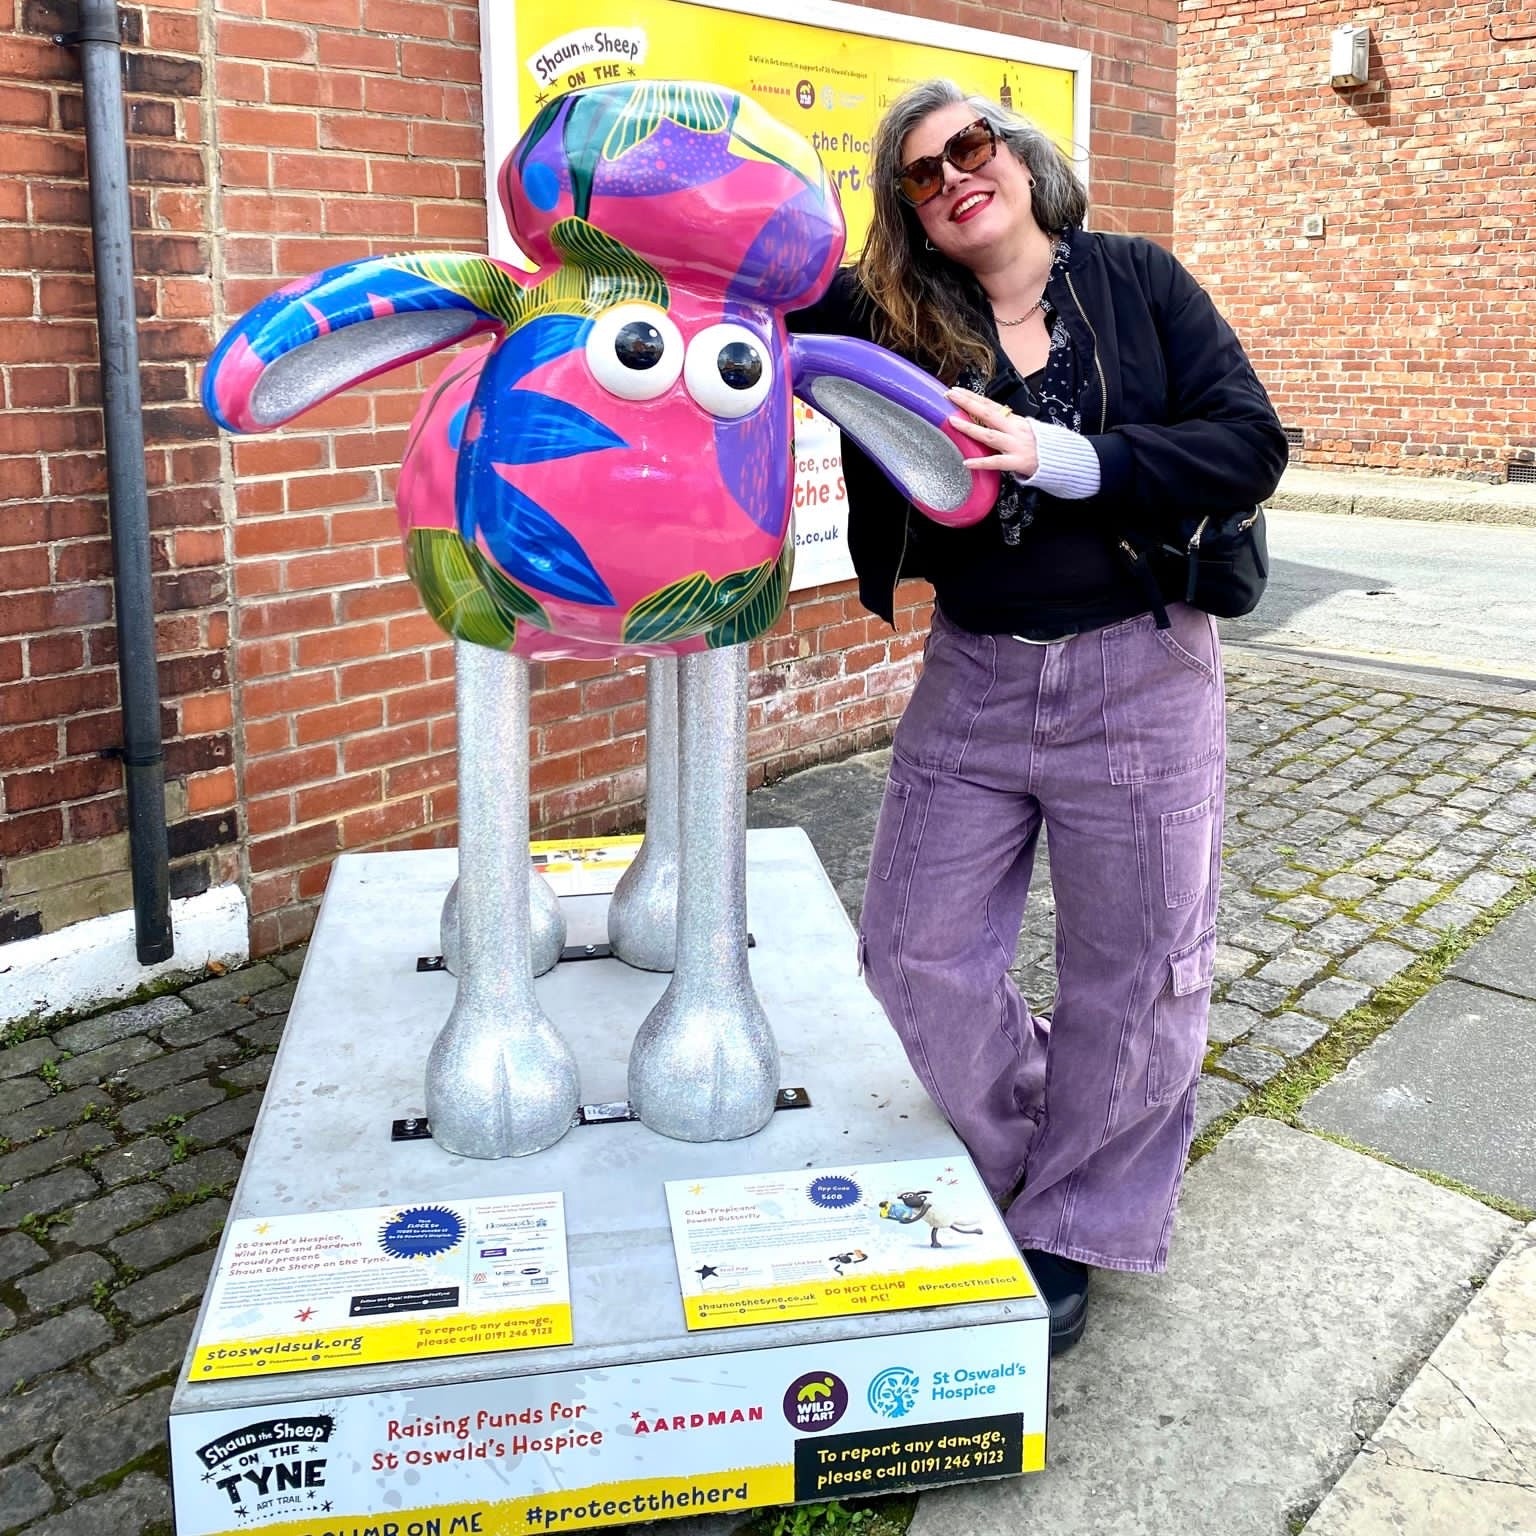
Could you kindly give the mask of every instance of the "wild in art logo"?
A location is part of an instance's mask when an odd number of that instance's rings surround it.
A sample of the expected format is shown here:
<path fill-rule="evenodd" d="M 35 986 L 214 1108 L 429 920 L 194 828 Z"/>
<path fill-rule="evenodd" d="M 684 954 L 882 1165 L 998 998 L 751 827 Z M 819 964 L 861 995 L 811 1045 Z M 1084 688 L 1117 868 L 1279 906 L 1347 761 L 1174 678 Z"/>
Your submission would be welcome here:
<path fill-rule="evenodd" d="M 794 1380 L 785 1392 L 782 1405 L 786 1421 L 797 1431 L 816 1433 L 835 1425 L 845 1413 L 849 1402 L 849 1394 L 845 1383 L 832 1372 L 818 1370 L 805 1373 Z"/>

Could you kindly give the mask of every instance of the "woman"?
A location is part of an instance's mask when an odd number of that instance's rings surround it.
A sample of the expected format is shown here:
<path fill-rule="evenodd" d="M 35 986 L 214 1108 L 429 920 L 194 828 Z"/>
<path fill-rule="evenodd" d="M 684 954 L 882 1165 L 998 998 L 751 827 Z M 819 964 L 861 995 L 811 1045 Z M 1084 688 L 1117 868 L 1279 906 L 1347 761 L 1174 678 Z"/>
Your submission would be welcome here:
<path fill-rule="evenodd" d="M 1089 1266 L 1160 1272 L 1191 1132 L 1211 982 L 1224 772 L 1223 697 L 1218 639 L 1211 617 L 1159 593 L 1140 551 L 1171 535 L 1176 517 L 1248 507 L 1273 492 L 1287 457 L 1282 429 L 1234 334 L 1175 258 L 1150 241 L 1085 232 L 1086 196 L 1066 160 L 1043 134 L 994 104 L 932 80 L 891 106 L 877 133 L 872 178 L 876 214 L 862 258 L 794 328 L 859 335 L 893 348 L 948 382 L 977 464 L 1004 471 L 1004 489 L 989 516 L 970 529 L 941 529 L 899 504 L 856 448 L 845 447 L 852 552 L 865 605 L 891 622 L 900 577 L 926 576 L 937 594 L 922 676 L 895 735 L 890 775 L 875 838 L 859 938 L 865 973 L 925 1086 L 956 1128 L 1001 1206 L 1051 1308 L 1053 1353 L 1076 1343 L 1085 1322 Z M 1057 914 L 1058 991 L 1048 1019 L 1032 1012 L 1010 977 L 1041 826 L 1047 827 Z"/>

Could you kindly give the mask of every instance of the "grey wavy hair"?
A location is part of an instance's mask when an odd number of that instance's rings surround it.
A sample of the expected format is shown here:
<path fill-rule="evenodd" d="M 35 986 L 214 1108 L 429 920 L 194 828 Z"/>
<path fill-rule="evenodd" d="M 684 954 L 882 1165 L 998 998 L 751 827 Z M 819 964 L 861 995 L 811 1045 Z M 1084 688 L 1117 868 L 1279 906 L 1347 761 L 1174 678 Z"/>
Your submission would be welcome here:
<path fill-rule="evenodd" d="M 969 273 L 929 246 L 915 212 L 896 190 L 904 140 L 920 121 L 940 108 L 963 103 L 995 129 L 1001 151 L 1011 152 L 1033 178 L 1032 214 L 1041 228 L 1052 234 L 1083 223 L 1087 210 L 1087 194 L 1068 160 L 1040 127 L 985 97 L 967 95 L 952 80 L 936 78 L 912 87 L 888 108 L 875 131 L 871 175 L 874 217 L 857 269 L 859 281 L 874 303 L 876 340 L 895 350 L 917 356 L 949 383 L 968 365 L 989 371 L 992 358 L 990 341 L 976 319 L 976 283 Z"/>

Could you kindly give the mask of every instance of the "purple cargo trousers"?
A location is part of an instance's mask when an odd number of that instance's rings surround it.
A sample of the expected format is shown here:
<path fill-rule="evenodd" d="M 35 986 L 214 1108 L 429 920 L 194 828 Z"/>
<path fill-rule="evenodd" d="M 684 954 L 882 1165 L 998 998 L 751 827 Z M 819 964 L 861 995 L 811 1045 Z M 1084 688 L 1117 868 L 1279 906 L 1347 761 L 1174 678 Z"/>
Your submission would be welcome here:
<path fill-rule="evenodd" d="M 1019 1244 L 1106 1268 L 1160 1272 L 1166 1262 L 1173 1213 L 1191 1135 L 1212 979 L 1224 785 L 1224 703 L 1218 635 L 1210 616 L 1182 604 L 1169 606 L 1170 629 L 1158 631 L 1150 614 L 1048 645 L 962 631 L 935 612 L 922 675 L 897 730 L 861 919 L 860 953 L 866 979 L 896 1029 L 918 1076 L 963 1140 L 993 1195 L 1007 1204 L 1007 1224 Z M 1041 826 L 1047 828 L 1056 913 L 1057 993 L 1048 1018 L 1033 1014 L 1010 977 Z"/>

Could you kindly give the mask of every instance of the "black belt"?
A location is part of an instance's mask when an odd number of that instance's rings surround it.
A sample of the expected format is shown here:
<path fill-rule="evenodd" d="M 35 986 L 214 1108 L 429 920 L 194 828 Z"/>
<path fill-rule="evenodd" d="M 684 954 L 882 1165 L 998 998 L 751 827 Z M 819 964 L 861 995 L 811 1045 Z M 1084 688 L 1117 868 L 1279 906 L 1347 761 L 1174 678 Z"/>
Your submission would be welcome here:
<path fill-rule="evenodd" d="M 1004 615 L 998 615 L 995 621 L 974 626 L 959 622 L 939 601 L 939 608 L 948 622 L 972 633 L 987 633 L 1011 637 L 1028 644 L 1052 644 L 1121 623 L 1150 611 L 1149 604 L 1133 595 L 1127 603 L 1096 610 L 1085 605 L 1054 618 L 1047 614 L 1037 614 L 1038 623 L 1026 625 L 1007 625 Z"/>

